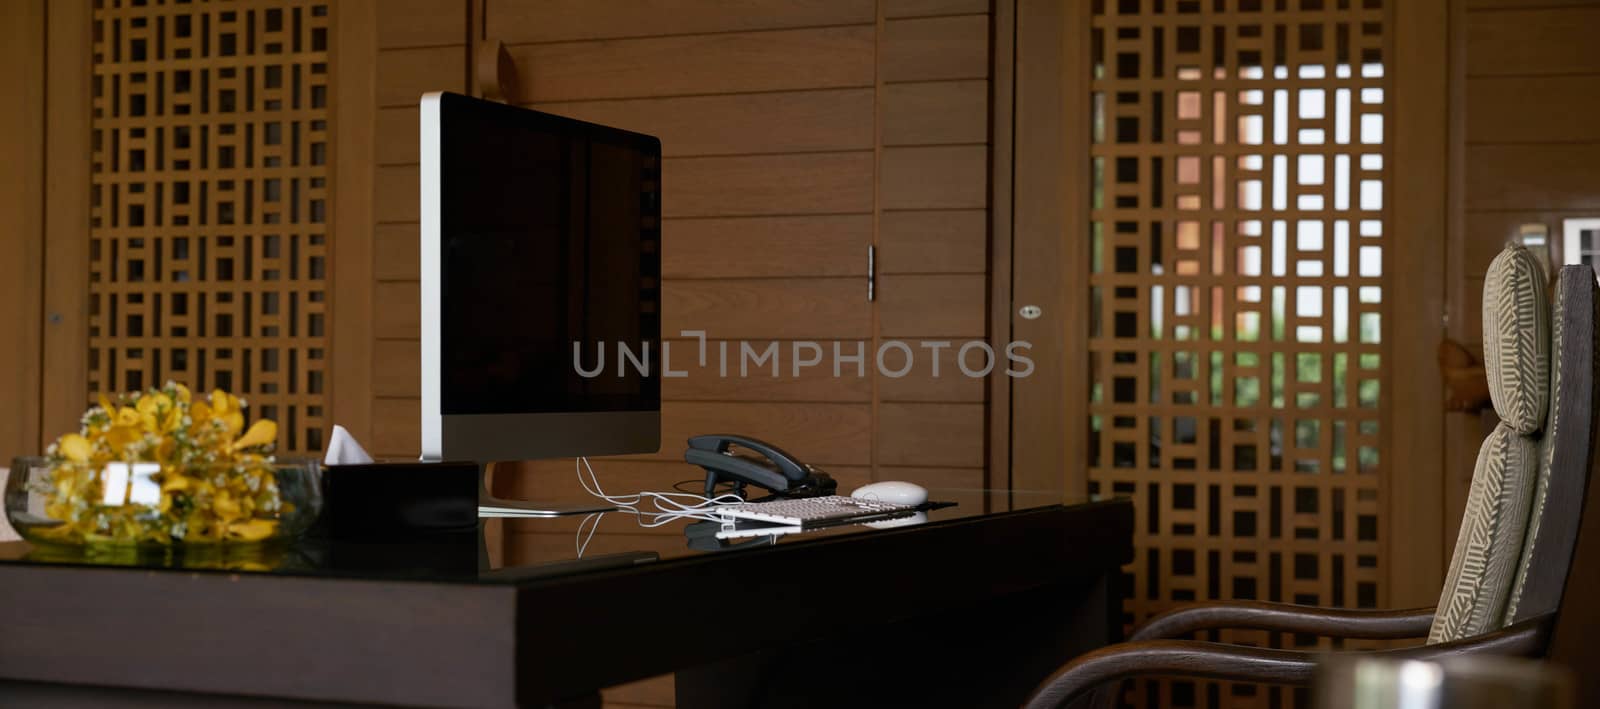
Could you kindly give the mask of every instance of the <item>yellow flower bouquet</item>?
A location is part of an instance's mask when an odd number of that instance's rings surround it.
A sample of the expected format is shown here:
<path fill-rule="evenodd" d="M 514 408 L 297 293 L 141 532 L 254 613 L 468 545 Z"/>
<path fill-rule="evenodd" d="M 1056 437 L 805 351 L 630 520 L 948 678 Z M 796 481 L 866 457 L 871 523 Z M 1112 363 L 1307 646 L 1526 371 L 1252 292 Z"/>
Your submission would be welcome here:
<path fill-rule="evenodd" d="M 204 401 L 179 383 L 169 382 L 164 387 L 113 399 L 104 396 L 83 415 L 79 432 L 65 434 L 47 449 L 45 458 L 29 463 L 20 460 L 7 487 L 7 514 L 20 532 L 31 540 L 71 544 L 170 546 L 177 544 L 256 542 L 291 535 L 307 526 L 321 497 L 305 467 L 282 466 L 271 454 L 278 433 L 275 422 L 261 418 L 245 429 L 244 401 L 217 389 Z M 26 509 L 13 509 L 13 499 L 27 496 Z M 20 496 L 11 492 L 25 485 L 28 491 Z"/>

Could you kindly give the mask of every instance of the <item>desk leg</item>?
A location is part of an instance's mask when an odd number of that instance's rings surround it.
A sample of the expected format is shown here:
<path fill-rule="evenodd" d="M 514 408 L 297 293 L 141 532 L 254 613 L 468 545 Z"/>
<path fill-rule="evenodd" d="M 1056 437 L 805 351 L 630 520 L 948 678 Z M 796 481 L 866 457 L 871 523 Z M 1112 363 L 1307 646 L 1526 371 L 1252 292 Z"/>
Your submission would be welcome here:
<path fill-rule="evenodd" d="M 875 707 L 890 706 L 1015 707 L 1021 704 L 1042 679 L 1073 657 L 1112 642 L 1120 636 L 1120 608 L 1110 587 L 1113 571 L 1090 582 L 1049 586 L 990 599 L 934 615 L 876 625 L 870 623 L 870 609 L 851 608 L 841 600 L 838 634 L 751 653 L 730 660 L 679 671 L 676 677 L 677 704 L 681 707 Z M 748 632 L 758 635 L 762 623 L 755 621 Z"/>

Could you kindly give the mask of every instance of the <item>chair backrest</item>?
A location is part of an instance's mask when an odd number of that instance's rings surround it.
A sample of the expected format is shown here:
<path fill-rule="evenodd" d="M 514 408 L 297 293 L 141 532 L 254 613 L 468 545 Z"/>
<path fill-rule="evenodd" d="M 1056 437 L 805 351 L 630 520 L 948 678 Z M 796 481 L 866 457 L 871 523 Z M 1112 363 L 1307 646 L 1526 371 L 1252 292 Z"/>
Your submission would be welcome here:
<path fill-rule="evenodd" d="M 1600 628 L 1600 485 L 1589 484 L 1597 462 L 1593 446 L 1600 437 L 1600 412 L 1593 402 L 1600 400 L 1591 398 L 1588 429 L 1589 455 L 1583 460 L 1572 458 L 1569 479 L 1582 478 L 1581 484 L 1561 485 L 1562 466 L 1557 465 L 1552 477 L 1550 497 L 1553 501 L 1545 514 L 1581 514 L 1582 519 L 1570 520 L 1561 529 L 1568 529 L 1577 538 L 1568 558 L 1557 541 L 1566 535 L 1541 533 L 1538 542 L 1542 549 L 1550 538 L 1551 549 L 1546 553 L 1534 556 L 1534 568 L 1546 561 L 1554 567 L 1538 585 L 1552 585 L 1560 581 L 1556 622 L 1547 655 L 1552 661 L 1573 669 L 1578 691 L 1575 706 L 1600 706 L 1600 674 L 1592 670 L 1600 665 L 1600 643 L 1595 642 L 1595 628 Z M 1588 324 L 1590 354 L 1597 352 L 1595 322 L 1600 319 L 1600 298 L 1592 287 L 1587 289 L 1590 302 L 1574 309 L 1574 316 Z M 1534 592 L 1535 577 L 1530 574 L 1529 587 L 1524 593 L 1524 607 L 1518 610 L 1519 615 L 1543 612 L 1547 596 Z M 1588 382 L 1563 383 L 1563 387 L 1600 397 L 1600 378 L 1588 369 Z M 1586 267 L 1568 267 L 1562 271 L 1562 279 L 1593 278 Z M 1585 433 L 1580 426 L 1569 429 L 1575 444 Z"/>
<path fill-rule="evenodd" d="M 1463 520 L 1428 640 L 1431 644 L 1457 640 L 1500 629 L 1521 565 L 1529 516 L 1539 475 L 1540 442 L 1546 422 L 1549 394 L 1550 311 L 1543 266 L 1521 245 L 1511 245 L 1493 260 L 1486 274 L 1483 298 L 1484 361 L 1493 404 L 1502 421 L 1483 443 L 1474 471 Z"/>
<path fill-rule="evenodd" d="M 1558 611 L 1572 566 L 1589 481 L 1595 458 L 1596 400 L 1600 393 L 1600 379 L 1596 375 L 1596 321 L 1600 314 L 1595 273 L 1588 265 L 1565 266 L 1557 276 L 1552 323 L 1552 359 L 1549 407 L 1542 445 L 1539 474 L 1525 539 L 1521 564 L 1505 614 L 1506 625 Z"/>

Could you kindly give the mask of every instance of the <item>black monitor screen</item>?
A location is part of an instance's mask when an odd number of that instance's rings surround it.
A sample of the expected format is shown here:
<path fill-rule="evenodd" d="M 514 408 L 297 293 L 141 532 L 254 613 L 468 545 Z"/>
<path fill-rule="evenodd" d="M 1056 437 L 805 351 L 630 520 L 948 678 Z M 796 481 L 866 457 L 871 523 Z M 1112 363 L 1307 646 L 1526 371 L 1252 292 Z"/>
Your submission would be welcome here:
<path fill-rule="evenodd" d="M 659 306 L 660 146 L 652 137 L 447 93 L 440 108 L 441 409 L 443 414 L 481 414 L 658 411 Z M 651 370 L 617 362 L 619 344 L 640 357 L 648 347 Z M 581 369 L 592 372 L 604 353 L 604 369 L 594 377 L 583 376 L 574 362 L 574 342 L 582 348 Z"/>

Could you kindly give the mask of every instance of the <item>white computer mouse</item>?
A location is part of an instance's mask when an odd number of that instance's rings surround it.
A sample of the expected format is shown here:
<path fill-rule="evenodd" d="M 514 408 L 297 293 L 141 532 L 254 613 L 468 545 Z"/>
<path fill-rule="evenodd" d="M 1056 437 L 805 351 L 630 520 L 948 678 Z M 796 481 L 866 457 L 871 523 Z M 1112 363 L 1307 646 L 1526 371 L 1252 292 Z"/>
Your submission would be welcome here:
<path fill-rule="evenodd" d="M 883 481 L 862 486 L 851 493 L 852 498 L 873 500 L 885 503 L 916 506 L 922 504 L 928 500 L 928 493 L 926 489 L 913 483 L 898 481 Z"/>

